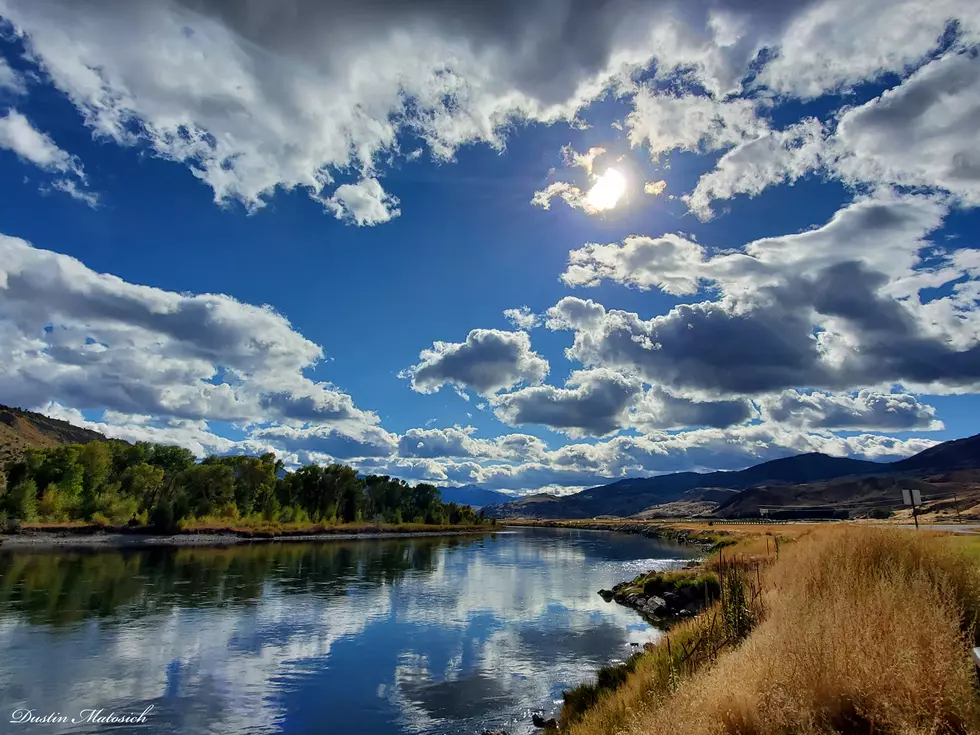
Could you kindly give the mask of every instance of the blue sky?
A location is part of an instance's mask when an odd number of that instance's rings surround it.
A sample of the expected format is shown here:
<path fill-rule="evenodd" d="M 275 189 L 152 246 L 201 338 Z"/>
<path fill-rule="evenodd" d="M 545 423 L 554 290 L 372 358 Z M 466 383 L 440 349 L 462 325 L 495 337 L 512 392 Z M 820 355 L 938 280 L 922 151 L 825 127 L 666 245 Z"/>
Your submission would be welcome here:
<path fill-rule="evenodd" d="M 399 37 L 379 0 L 360 18 L 300 0 L 274 15 L 258 0 L 228 10 L 217 3 L 108 3 L 84 15 L 70 3 L 4 1 L 0 91 L 0 401 L 85 423 L 116 437 L 181 443 L 199 453 L 277 451 L 291 463 L 345 461 L 367 470 L 450 484 L 471 482 L 522 493 L 543 488 L 564 492 L 612 478 L 685 469 L 735 468 L 806 450 L 887 461 L 978 430 L 980 166 L 974 113 L 980 101 L 979 19 L 969 3 L 886 2 L 867 15 L 830 0 L 754 10 L 696 3 L 677 13 L 613 3 L 601 10 L 504 3 L 493 18 L 464 4 L 402 6 L 413 21 Z M 588 192 L 612 170 L 626 188 L 598 211 Z M 518 326 L 503 313 L 526 305 L 532 315 Z M 519 44 L 501 28 L 517 28 L 535 44 Z M 555 31 L 555 11 L 569 13 L 564 34 Z"/>

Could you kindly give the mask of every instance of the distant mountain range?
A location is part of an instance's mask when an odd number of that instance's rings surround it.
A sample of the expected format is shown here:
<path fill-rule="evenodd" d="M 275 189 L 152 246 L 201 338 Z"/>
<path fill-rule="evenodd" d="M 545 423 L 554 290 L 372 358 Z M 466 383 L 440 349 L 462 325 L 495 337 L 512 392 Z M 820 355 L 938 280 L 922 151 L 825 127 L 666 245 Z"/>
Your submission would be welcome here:
<path fill-rule="evenodd" d="M 646 478 L 625 479 L 563 497 L 534 495 L 485 509 L 489 516 L 504 518 L 521 517 L 582 519 L 606 515 L 622 517 L 637 515 L 686 515 L 708 511 L 723 516 L 754 515 L 761 506 L 841 504 L 859 500 L 866 504 L 901 497 L 900 490 L 921 475 L 980 469 L 980 438 L 979 434 L 969 438 L 945 442 L 906 459 L 888 463 L 881 463 L 809 453 L 762 463 L 743 470 L 705 473 L 685 472 Z M 958 478 L 944 478 L 948 482 Z"/>
<path fill-rule="evenodd" d="M 947 497 L 958 493 L 961 500 L 976 495 L 977 511 L 980 515 L 980 434 L 971 437 L 944 442 L 906 459 L 888 463 L 881 463 L 809 453 L 762 463 L 743 470 L 705 473 L 685 472 L 646 478 L 632 478 L 597 486 L 573 495 L 557 496 L 543 493 L 516 498 L 510 495 L 473 485 L 439 488 L 443 501 L 484 509 L 490 517 L 509 518 L 582 519 L 605 515 L 653 517 L 676 515 L 712 515 L 720 518 L 757 515 L 760 507 L 838 506 L 863 509 L 900 504 L 901 488 L 919 488 L 923 497 Z M 33 412 L 0 405 L 0 465 L 19 457 L 29 448 L 107 439 L 103 434 Z"/>
<path fill-rule="evenodd" d="M 442 501 L 446 503 L 454 502 L 460 505 L 467 505 L 477 509 L 492 505 L 506 503 L 513 500 L 514 496 L 499 492 L 482 488 L 475 485 L 467 485 L 458 487 L 445 487 L 439 488 Z"/>

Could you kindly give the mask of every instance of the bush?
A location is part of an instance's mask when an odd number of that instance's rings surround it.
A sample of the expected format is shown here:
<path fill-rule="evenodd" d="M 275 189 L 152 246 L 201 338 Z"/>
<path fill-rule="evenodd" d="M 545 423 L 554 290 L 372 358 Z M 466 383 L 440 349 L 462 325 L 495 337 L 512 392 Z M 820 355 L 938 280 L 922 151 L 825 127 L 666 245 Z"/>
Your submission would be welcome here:
<path fill-rule="evenodd" d="M 68 499 L 53 485 L 49 485 L 42 495 L 40 501 L 37 506 L 37 511 L 40 518 L 46 521 L 57 522 L 68 521 Z"/>
<path fill-rule="evenodd" d="M 891 517 L 893 512 L 890 508 L 875 508 L 869 513 L 869 517 L 873 519 L 887 519 Z"/>
<path fill-rule="evenodd" d="M 91 520 L 93 524 L 103 527 L 107 527 L 111 525 L 111 520 L 100 512 L 96 512 L 91 515 Z"/>
<path fill-rule="evenodd" d="M 150 518 L 152 524 L 158 531 L 171 531 L 174 527 L 175 519 L 172 504 L 165 500 L 158 503 L 154 508 Z"/>
<path fill-rule="evenodd" d="M 32 521 L 37 519 L 37 486 L 33 480 L 27 480 L 17 484 L 7 495 L 7 506 L 10 517 L 24 521 Z"/>

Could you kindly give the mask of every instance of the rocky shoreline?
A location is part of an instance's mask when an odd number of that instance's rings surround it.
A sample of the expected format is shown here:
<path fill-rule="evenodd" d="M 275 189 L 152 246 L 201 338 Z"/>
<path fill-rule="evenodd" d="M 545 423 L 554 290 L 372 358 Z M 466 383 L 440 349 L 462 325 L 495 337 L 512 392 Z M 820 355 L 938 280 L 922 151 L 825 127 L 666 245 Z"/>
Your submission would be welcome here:
<path fill-rule="evenodd" d="M 682 618 L 695 616 L 707 606 L 708 598 L 703 589 L 693 586 L 685 586 L 673 591 L 665 591 L 661 594 L 646 594 L 631 588 L 635 586 L 633 582 L 623 581 L 614 586 L 611 590 L 602 589 L 597 592 L 607 602 L 614 601 L 622 605 L 633 609 L 654 623 L 660 625 Z"/>

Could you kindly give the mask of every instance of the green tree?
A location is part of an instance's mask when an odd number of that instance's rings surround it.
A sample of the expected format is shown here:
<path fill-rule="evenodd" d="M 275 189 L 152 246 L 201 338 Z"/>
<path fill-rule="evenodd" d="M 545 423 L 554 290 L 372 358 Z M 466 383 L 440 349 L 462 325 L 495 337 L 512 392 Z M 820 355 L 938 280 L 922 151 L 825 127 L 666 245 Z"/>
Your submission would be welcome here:
<path fill-rule="evenodd" d="M 5 497 L 5 508 L 9 516 L 24 521 L 32 521 L 37 519 L 38 487 L 33 479 L 26 479 L 13 486 Z"/>

